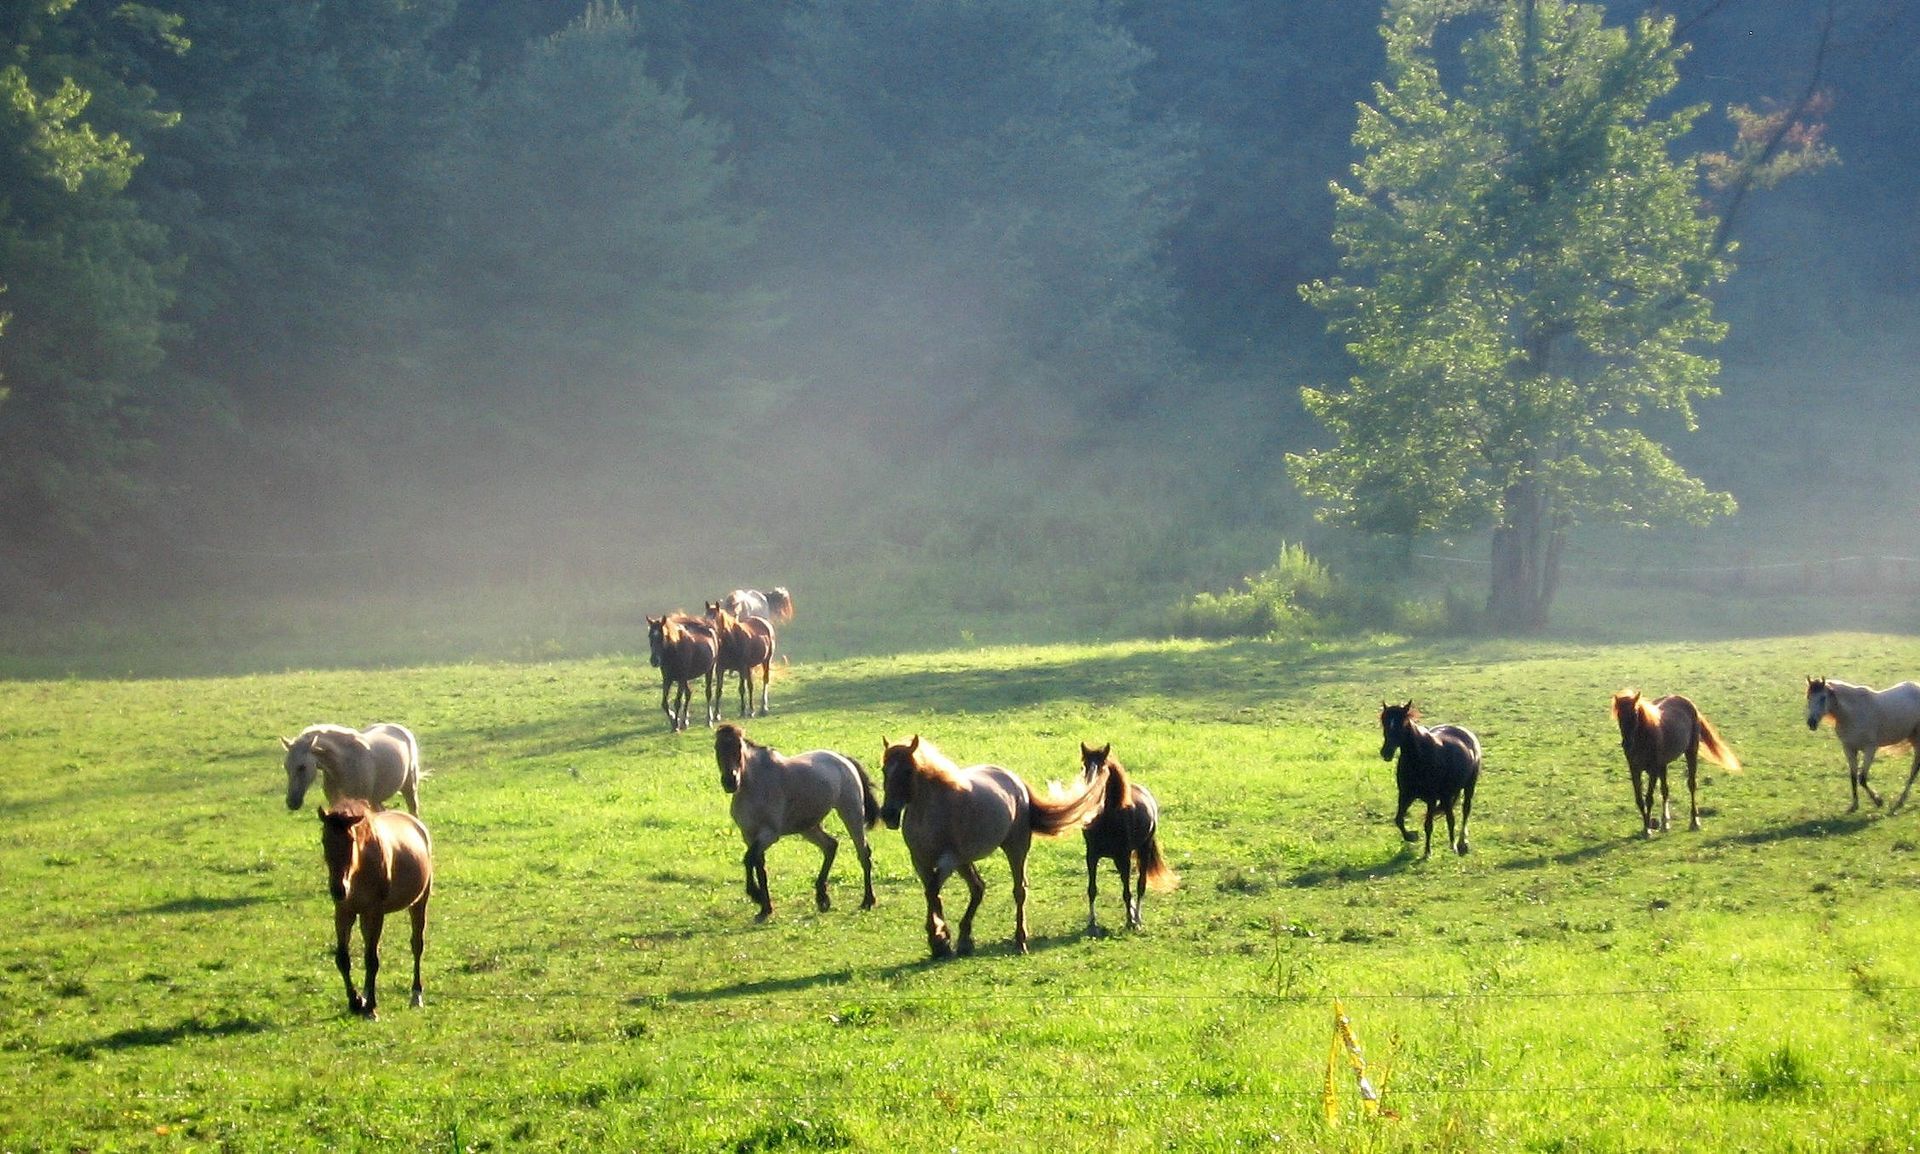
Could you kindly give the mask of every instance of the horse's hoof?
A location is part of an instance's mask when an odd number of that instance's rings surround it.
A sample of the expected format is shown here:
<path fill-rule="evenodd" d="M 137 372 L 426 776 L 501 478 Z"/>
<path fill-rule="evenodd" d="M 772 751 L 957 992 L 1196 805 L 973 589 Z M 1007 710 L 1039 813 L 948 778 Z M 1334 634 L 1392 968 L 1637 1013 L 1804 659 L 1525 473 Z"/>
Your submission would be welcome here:
<path fill-rule="evenodd" d="M 869 892 L 864 898 L 861 905 L 861 910 L 870 910 L 874 908 L 876 904 L 876 897 Z"/>
<path fill-rule="evenodd" d="M 970 957 L 974 952 L 974 943 L 971 938 L 962 938 L 957 946 L 957 955 L 964 957 Z"/>
<path fill-rule="evenodd" d="M 1421 840 L 1419 834 L 1411 832 L 1403 833 L 1403 841 L 1411 843 Z"/>
<path fill-rule="evenodd" d="M 1104 938 L 1110 935 L 1108 931 L 1094 922 L 1089 922 L 1085 932 L 1086 936 L 1094 938 Z"/>
<path fill-rule="evenodd" d="M 1690 823 L 1689 828 L 1691 832 L 1699 832 L 1702 828 L 1702 823 L 1697 819 L 1693 819 Z"/>
<path fill-rule="evenodd" d="M 937 960 L 953 957 L 953 949 L 950 943 L 944 939 L 937 939 L 929 942 L 932 957 Z"/>
<path fill-rule="evenodd" d="M 1469 855 L 1470 849 L 1469 845 L 1464 839 L 1457 844 L 1456 849 L 1457 854 L 1461 856 Z"/>
<path fill-rule="evenodd" d="M 763 923 L 768 920 L 772 915 L 773 911 L 771 907 L 761 909 L 756 915 L 754 919 L 756 923 Z"/>
<path fill-rule="evenodd" d="M 830 910 L 831 906 L 830 898 L 825 895 L 821 895 L 817 897 L 817 907 L 820 912 L 826 912 Z"/>
<path fill-rule="evenodd" d="M 423 997 L 421 993 L 417 991 L 412 994 L 410 1003 L 413 1008 L 423 1008 L 424 1004 Z"/>

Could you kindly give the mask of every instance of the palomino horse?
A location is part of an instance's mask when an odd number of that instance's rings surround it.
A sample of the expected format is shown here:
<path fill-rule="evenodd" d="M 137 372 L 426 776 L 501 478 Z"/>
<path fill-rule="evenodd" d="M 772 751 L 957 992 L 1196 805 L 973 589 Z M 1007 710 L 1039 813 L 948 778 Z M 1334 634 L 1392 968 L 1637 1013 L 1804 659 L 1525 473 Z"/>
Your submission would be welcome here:
<path fill-rule="evenodd" d="M 1429 729 L 1418 724 L 1419 715 L 1411 700 L 1403 705 L 1383 705 L 1379 718 L 1383 734 L 1382 760 L 1393 760 L 1398 751 L 1396 771 L 1398 802 L 1395 823 L 1406 842 L 1418 841 L 1420 836 L 1406 829 L 1405 817 L 1414 799 L 1426 802 L 1424 860 L 1430 855 L 1432 830 L 1436 809 L 1445 811 L 1449 842 L 1459 855 L 1469 853 L 1467 830 L 1481 759 L 1481 748 L 1475 735 L 1459 725 L 1441 725 Z M 1456 840 L 1453 808 L 1457 797 L 1463 802 Z"/>
<path fill-rule="evenodd" d="M 1880 748 L 1910 746 L 1916 751 L 1907 782 L 1893 808 L 1897 811 L 1904 803 L 1920 769 L 1920 686 L 1909 680 L 1880 691 L 1832 678 L 1807 678 L 1807 727 L 1816 730 L 1823 718 L 1831 717 L 1847 758 L 1853 790 L 1851 813 L 1859 808 L 1859 792 L 1864 789 L 1877 807 L 1883 800 L 1868 783 L 1868 772 Z"/>
<path fill-rule="evenodd" d="M 433 874 L 431 840 L 425 825 L 413 815 L 375 809 L 351 798 L 319 812 L 322 825 L 322 845 L 329 873 L 329 890 L 335 904 L 336 963 L 345 984 L 350 1012 L 377 1017 L 377 975 L 380 967 L 379 948 L 385 916 L 405 909 L 411 915 L 413 968 L 411 1005 L 423 1005 L 421 963 Z M 364 945 L 365 997 L 353 985 L 348 947 L 353 924 L 358 918 Z"/>
<path fill-rule="evenodd" d="M 749 589 L 736 589 L 723 598 L 721 603 L 735 616 L 741 618 L 760 616 L 773 621 L 787 622 L 792 620 L 794 613 L 793 601 L 786 587 L 777 587 L 765 592 Z"/>
<path fill-rule="evenodd" d="M 407 728 L 396 724 L 378 724 L 359 732 L 337 725 L 320 724 L 309 727 L 293 739 L 282 738 L 288 781 L 286 803 L 289 810 L 299 810 L 317 771 L 321 775 L 324 794 L 330 804 L 349 798 L 365 800 L 378 808 L 397 791 L 402 794 L 410 813 L 419 814 L 418 785 L 423 773 L 417 740 Z"/>
<path fill-rule="evenodd" d="M 1101 933 L 1095 914 L 1097 864 L 1103 859 L 1113 860 L 1121 881 L 1125 918 L 1130 929 L 1142 926 L 1140 901 L 1147 887 L 1163 892 L 1173 889 L 1179 879 L 1166 864 L 1157 841 L 1158 808 L 1155 798 L 1145 786 L 1133 780 L 1123 766 L 1111 757 L 1111 743 L 1096 750 L 1081 743 L 1082 780 L 1090 784 L 1105 775 L 1106 781 L 1103 805 L 1098 815 L 1083 830 L 1088 880 L 1089 934 Z M 1133 882 L 1132 865 L 1136 858 L 1139 866 L 1138 883 Z"/>
<path fill-rule="evenodd" d="M 949 875 L 959 871 L 971 895 L 960 923 L 957 951 L 963 956 L 973 953 L 972 923 L 986 887 L 974 862 L 998 849 L 1005 854 L 1011 870 L 1015 908 L 1015 950 L 1026 954 L 1028 945 L 1025 905 L 1028 889 L 1026 863 L 1033 834 L 1052 836 L 1083 826 L 1097 814 L 1105 796 L 1104 782 L 1095 780 L 1071 798 L 1035 798 L 1021 779 L 1006 768 L 986 764 L 961 768 L 917 736 L 902 745 L 884 741 L 882 818 L 888 827 L 900 830 L 926 897 L 928 944 L 935 959 L 954 953 L 939 893 Z"/>
<path fill-rule="evenodd" d="M 714 717 L 718 721 L 720 701 L 724 700 L 725 675 L 730 671 L 739 675 L 740 717 L 765 716 L 770 710 L 769 695 L 771 666 L 776 644 L 774 631 L 770 621 L 763 617 L 737 618 L 718 602 L 707 602 L 707 619 L 712 623 L 718 643 L 716 666 L 718 689 Z M 751 710 L 754 672 L 757 668 L 760 674 L 760 701 L 757 714 Z"/>
<path fill-rule="evenodd" d="M 765 921 L 773 912 L 765 864 L 766 849 L 781 837 L 797 833 L 818 847 L 824 856 L 815 886 L 817 908 L 824 912 L 831 907 L 826 883 L 839 846 L 821 825 L 828 812 L 837 812 L 856 847 L 864 879 L 863 910 L 875 906 L 871 856 L 865 833 L 879 822 L 880 809 L 870 780 L 858 762 L 836 752 L 815 750 L 789 758 L 749 740 L 738 726 L 726 723 L 715 732 L 715 750 L 723 790 L 732 796 L 730 812 L 747 845 L 744 860 L 747 895 L 761 905 L 756 920 Z"/>
<path fill-rule="evenodd" d="M 1685 696 L 1669 695 L 1647 702 L 1638 691 L 1621 691 L 1612 697 L 1612 714 L 1620 730 L 1622 747 L 1630 770 L 1635 797 L 1646 836 L 1670 829 L 1671 809 L 1668 792 L 1668 764 L 1685 754 L 1690 808 L 1690 830 L 1698 831 L 1701 827 L 1697 797 L 1697 765 L 1699 754 L 1735 773 L 1740 769 L 1739 761 L 1704 715 Z M 1661 811 L 1657 821 L 1652 809 L 1656 784 L 1660 793 Z"/>
<path fill-rule="evenodd" d="M 704 619 L 677 613 L 658 618 L 648 617 L 650 664 L 663 673 L 661 707 L 669 718 L 671 730 L 676 733 L 688 728 L 693 680 L 704 677 L 706 697 L 706 724 L 711 725 L 717 720 L 715 678 L 718 643 L 710 623 Z M 669 692 L 674 694 L 673 703 L 669 704 Z"/>

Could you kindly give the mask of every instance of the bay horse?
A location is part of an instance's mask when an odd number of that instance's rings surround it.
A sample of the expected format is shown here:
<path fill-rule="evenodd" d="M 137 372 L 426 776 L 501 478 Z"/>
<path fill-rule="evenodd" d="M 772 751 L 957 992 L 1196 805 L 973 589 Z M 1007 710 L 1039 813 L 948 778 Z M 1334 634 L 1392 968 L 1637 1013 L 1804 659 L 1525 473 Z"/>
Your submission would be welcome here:
<path fill-rule="evenodd" d="M 1473 733 L 1458 725 L 1422 726 L 1412 700 L 1402 705 L 1383 704 L 1379 718 L 1383 735 L 1382 760 L 1393 760 L 1398 753 L 1396 772 L 1398 803 L 1395 822 L 1406 842 L 1419 841 L 1421 836 L 1406 829 L 1405 817 L 1414 800 L 1426 802 L 1424 861 L 1430 856 L 1433 825 L 1436 810 L 1445 811 L 1449 842 L 1460 856 L 1469 853 L 1467 828 L 1482 758 L 1479 741 Z M 1455 836 L 1454 806 L 1457 798 L 1462 804 L 1457 840 Z"/>
<path fill-rule="evenodd" d="M 371 1019 L 377 1017 L 377 981 L 380 941 L 386 915 L 405 910 L 411 915 L 413 970 L 411 1005 L 423 1006 L 421 963 L 433 876 L 431 839 L 424 824 L 414 815 L 375 809 L 360 800 L 348 799 L 318 811 L 322 825 L 322 845 L 329 876 L 329 890 L 335 904 L 336 964 L 345 984 L 349 1011 Z M 365 996 L 353 986 L 348 941 L 356 918 L 360 925 L 364 948 Z"/>
<path fill-rule="evenodd" d="M 660 669 L 662 676 L 661 708 L 668 716 L 672 733 L 688 729 L 693 680 L 704 678 L 706 695 L 706 724 L 711 725 L 718 719 L 714 680 L 719 646 L 710 622 L 676 612 L 659 618 L 648 617 L 650 664 Z M 674 696 L 669 705 L 669 692 Z"/>
<path fill-rule="evenodd" d="M 884 738 L 882 818 L 890 829 L 900 829 L 927 903 L 926 932 L 931 955 L 938 960 L 955 952 L 940 893 L 947 878 L 957 871 L 966 882 L 971 897 L 960 922 L 957 950 L 963 956 L 973 953 L 972 922 L 986 889 L 975 862 L 999 849 L 1010 866 L 1015 909 L 1015 951 L 1029 952 L 1025 906 L 1028 889 L 1026 863 L 1033 835 L 1054 836 L 1085 825 L 1097 814 L 1105 796 L 1104 781 L 1095 780 L 1070 797 L 1037 798 L 1014 772 L 993 764 L 961 768 L 916 734 L 909 742 L 895 744 Z"/>
<path fill-rule="evenodd" d="M 1807 728 L 1816 730 L 1823 719 L 1831 717 L 1847 759 L 1853 791 L 1849 813 L 1859 810 L 1859 794 L 1864 789 L 1876 807 L 1882 805 L 1882 797 L 1868 784 L 1868 772 L 1880 748 L 1912 747 L 1915 752 L 1908 779 L 1892 809 L 1900 809 L 1920 772 L 1920 686 L 1907 680 L 1882 691 L 1829 678 L 1807 678 Z"/>
<path fill-rule="evenodd" d="M 750 589 L 735 589 L 722 599 L 722 603 L 734 616 L 742 618 L 759 616 L 784 623 L 792 620 L 794 613 L 794 603 L 786 587 L 776 587 L 766 592 Z"/>
<path fill-rule="evenodd" d="M 767 715 L 770 710 L 769 696 L 771 663 L 777 646 L 773 626 L 764 616 L 736 617 L 719 602 L 707 602 L 707 621 L 712 624 L 718 645 L 715 672 L 719 687 L 714 710 L 714 721 L 719 719 L 720 702 L 724 700 L 725 676 L 729 671 L 739 676 L 740 714 L 742 718 Z M 757 668 L 760 674 L 760 701 L 757 714 L 751 710 L 754 672 Z"/>
<path fill-rule="evenodd" d="M 1088 880 L 1087 893 L 1089 913 L 1087 934 L 1101 933 L 1095 914 L 1098 862 L 1111 858 L 1120 877 L 1126 922 L 1133 929 L 1141 928 L 1141 900 L 1147 887 L 1164 892 L 1173 889 L 1179 880 L 1165 861 L 1157 841 L 1158 806 L 1148 787 L 1134 780 L 1121 764 L 1111 757 L 1111 742 L 1097 750 L 1082 742 L 1081 746 L 1082 782 L 1091 783 L 1104 776 L 1106 781 L 1102 809 L 1083 830 Z M 1132 865 L 1137 858 L 1139 870 L 1137 884 L 1133 879 Z"/>
<path fill-rule="evenodd" d="M 288 779 L 285 803 L 290 811 L 299 811 L 317 772 L 325 795 L 330 804 L 349 798 L 363 800 L 378 808 L 396 792 L 401 793 L 411 814 L 419 814 L 418 785 L 424 775 L 417 741 L 411 731 L 402 725 L 382 723 L 361 731 L 337 725 L 319 724 L 308 727 L 293 739 L 281 738 L 285 753 L 284 764 Z"/>
<path fill-rule="evenodd" d="M 765 921 L 773 912 L 765 864 L 766 849 L 783 836 L 797 833 L 820 849 L 824 857 L 815 883 L 816 905 L 822 913 L 831 907 L 826 883 L 838 850 L 838 842 L 821 825 L 828 812 L 837 812 L 856 848 L 864 879 L 863 910 L 875 905 L 871 855 L 865 832 L 879 823 L 880 808 L 870 779 L 858 762 L 834 751 L 816 750 L 789 757 L 750 741 L 738 726 L 725 723 L 715 733 L 715 751 L 723 790 L 732 796 L 730 813 L 745 842 L 746 893 L 761 906 L 756 921 Z"/>
<path fill-rule="evenodd" d="M 1686 696 L 1667 695 L 1648 702 L 1638 691 L 1624 690 L 1612 696 L 1612 715 L 1618 725 L 1645 836 L 1670 829 L 1671 809 L 1668 791 L 1668 765 L 1683 754 L 1686 761 L 1690 811 L 1690 830 L 1701 830 L 1697 794 L 1697 764 L 1700 754 L 1733 772 L 1741 770 L 1738 759 L 1708 720 Z M 1660 793 L 1661 811 L 1657 821 L 1652 810 L 1656 784 Z"/>

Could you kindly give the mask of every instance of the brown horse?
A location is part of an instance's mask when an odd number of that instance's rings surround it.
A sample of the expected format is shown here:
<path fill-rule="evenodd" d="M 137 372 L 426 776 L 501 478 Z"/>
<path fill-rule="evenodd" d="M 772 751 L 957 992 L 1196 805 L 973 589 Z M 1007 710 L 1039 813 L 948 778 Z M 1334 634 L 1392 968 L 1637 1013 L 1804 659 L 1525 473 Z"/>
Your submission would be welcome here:
<path fill-rule="evenodd" d="M 1142 925 L 1140 902 L 1147 887 L 1163 892 L 1174 889 L 1179 880 L 1165 861 L 1157 841 L 1158 808 L 1154 796 L 1144 785 L 1132 780 L 1125 768 L 1111 757 L 1111 743 L 1096 750 L 1081 743 L 1082 779 L 1089 784 L 1104 776 L 1106 783 L 1102 810 L 1083 830 L 1088 880 L 1088 934 L 1101 934 L 1094 911 L 1097 888 L 1097 864 L 1103 859 L 1112 859 L 1120 877 L 1127 926 L 1136 930 Z M 1137 858 L 1139 871 L 1137 884 L 1133 881 L 1132 865 Z"/>
<path fill-rule="evenodd" d="M 882 818 L 890 829 L 900 829 L 926 897 L 928 944 L 935 959 L 954 953 L 940 893 L 947 877 L 959 871 L 971 896 L 960 923 L 957 951 L 964 956 L 973 953 L 972 923 L 986 887 L 974 862 L 998 849 L 1005 854 L 1012 874 L 1015 909 L 1015 950 L 1027 953 L 1028 939 L 1025 906 L 1028 889 L 1026 862 L 1033 835 L 1054 836 L 1085 825 L 1098 813 L 1105 796 L 1104 779 L 1091 782 L 1073 797 L 1037 799 L 1018 776 L 1004 768 L 987 764 L 961 768 L 917 736 L 902 745 L 884 741 Z"/>
<path fill-rule="evenodd" d="M 724 724 L 715 733 L 715 751 L 723 790 L 732 796 L 730 812 L 747 845 L 744 861 L 747 895 L 761 906 L 756 920 L 765 921 L 773 912 L 765 864 L 766 849 L 781 837 L 797 833 L 821 849 L 823 859 L 816 881 L 816 905 L 822 913 L 831 907 L 827 883 L 839 844 L 821 825 L 829 811 L 838 813 L 855 846 L 864 878 L 863 910 L 875 905 L 871 856 L 865 833 L 879 822 L 879 805 L 866 772 L 856 761 L 834 751 L 816 750 L 789 757 L 751 741 L 737 725 Z"/>
<path fill-rule="evenodd" d="M 1620 730 L 1622 746 L 1630 771 L 1645 836 L 1670 829 L 1671 807 L 1668 792 L 1668 765 L 1678 757 L 1685 755 L 1690 807 L 1690 830 L 1698 831 L 1701 827 L 1697 797 L 1697 764 L 1700 754 L 1734 772 L 1739 772 L 1740 762 L 1704 715 L 1685 696 L 1669 695 L 1647 702 L 1638 691 L 1621 691 L 1612 697 L 1612 714 Z M 1655 786 L 1660 790 L 1661 812 L 1657 821 L 1652 810 Z"/>
<path fill-rule="evenodd" d="M 669 718 L 671 731 L 678 732 L 688 728 L 692 685 L 695 679 L 704 678 L 706 693 L 706 723 L 711 726 L 717 719 L 714 679 L 718 652 L 718 641 L 708 620 L 679 613 L 658 618 L 648 617 L 650 653 L 650 664 L 660 669 L 663 677 L 661 707 Z M 675 691 L 673 703 L 669 705 L 669 691 Z"/>
<path fill-rule="evenodd" d="M 719 702 L 724 699 L 725 674 L 732 671 L 739 676 L 740 717 L 764 716 L 771 710 L 768 698 L 771 666 L 776 644 L 773 626 L 766 618 L 757 616 L 737 618 L 719 602 L 707 602 L 707 620 L 712 623 L 718 646 L 716 669 L 718 696 L 715 703 L 714 720 L 719 720 Z M 751 710 L 754 672 L 757 668 L 760 673 L 760 703 L 757 714 Z"/>
<path fill-rule="evenodd" d="M 335 903 L 336 963 L 345 984 L 350 1012 L 377 1017 L 376 981 L 379 968 L 379 946 L 386 914 L 407 910 L 411 916 L 413 967 L 411 1005 L 422 1006 L 421 960 L 433 878 L 431 839 L 424 824 L 411 814 L 375 809 L 355 799 L 318 811 L 322 824 L 322 846 L 329 873 L 329 889 Z M 364 945 L 365 995 L 354 989 L 348 949 L 353 923 L 358 918 Z"/>

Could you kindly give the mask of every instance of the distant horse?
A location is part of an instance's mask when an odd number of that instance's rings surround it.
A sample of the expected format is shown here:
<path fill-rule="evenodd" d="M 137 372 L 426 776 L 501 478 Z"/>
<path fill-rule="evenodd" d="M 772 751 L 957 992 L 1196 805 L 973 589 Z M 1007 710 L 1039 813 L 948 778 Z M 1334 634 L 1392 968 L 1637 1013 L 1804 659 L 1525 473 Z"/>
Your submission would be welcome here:
<path fill-rule="evenodd" d="M 688 729 L 693 680 L 704 678 L 706 695 L 706 724 L 711 725 L 718 719 L 714 680 L 719 646 L 710 621 L 677 613 L 657 618 L 648 616 L 650 664 L 662 672 L 661 708 L 668 716 L 673 733 Z M 670 690 L 675 694 L 672 704 L 668 700 Z"/>
<path fill-rule="evenodd" d="M 765 921 L 773 912 L 765 865 L 766 849 L 783 836 L 797 833 L 818 847 L 824 858 L 815 884 L 817 909 L 824 912 L 830 908 L 827 882 L 839 842 L 822 828 L 826 814 L 836 811 L 855 844 L 864 877 L 863 910 L 875 906 L 871 856 L 865 832 L 879 823 L 880 809 L 871 781 L 858 763 L 839 753 L 820 749 L 789 758 L 749 740 L 738 726 L 726 723 L 716 731 L 715 750 L 723 790 L 732 795 L 731 815 L 746 842 L 745 866 L 747 895 L 761 905 L 756 920 Z"/>
<path fill-rule="evenodd" d="M 776 587 L 766 592 L 749 589 L 736 589 L 723 598 L 721 604 L 736 617 L 743 618 L 759 616 L 784 623 L 793 619 L 794 607 L 792 598 L 786 587 Z"/>
<path fill-rule="evenodd" d="M 1739 761 L 1704 715 L 1685 696 L 1669 695 L 1647 702 L 1638 691 L 1622 691 L 1612 697 L 1612 714 L 1620 730 L 1622 747 L 1630 770 L 1635 797 L 1646 836 L 1670 829 L 1671 809 L 1668 793 L 1668 764 L 1685 754 L 1690 808 L 1690 831 L 1701 829 L 1697 799 L 1697 762 L 1700 754 L 1734 772 L 1739 772 Z M 1660 792 L 1661 812 L 1657 822 L 1652 809 L 1656 784 Z"/>
<path fill-rule="evenodd" d="M 1901 809 L 1920 769 L 1920 686 L 1909 680 L 1881 691 L 1829 678 L 1807 678 L 1807 727 L 1816 730 L 1824 717 L 1834 718 L 1836 734 L 1846 754 L 1854 793 L 1849 813 L 1859 809 L 1859 792 L 1864 789 L 1876 807 L 1883 801 L 1868 783 L 1868 772 L 1880 748 L 1913 746 L 1915 753 L 1907 782 L 1892 810 Z"/>
<path fill-rule="evenodd" d="M 1081 743 L 1082 781 L 1092 784 L 1104 774 L 1106 781 L 1103 805 L 1098 815 L 1083 830 L 1088 880 L 1089 934 L 1101 933 L 1094 911 L 1097 892 L 1097 866 L 1101 859 L 1112 859 L 1119 874 L 1127 926 L 1137 929 L 1142 925 L 1140 902 L 1147 886 L 1163 892 L 1177 886 L 1178 878 L 1166 864 L 1157 841 L 1158 808 L 1154 797 L 1145 786 L 1133 780 L 1123 766 L 1110 756 L 1111 743 L 1096 750 Z M 1137 857 L 1139 870 L 1137 886 L 1132 879 L 1132 863 Z"/>
<path fill-rule="evenodd" d="M 322 845 L 329 874 L 329 890 L 335 904 L 336 963 L 345 984 L 350 1012 L 377 1017 L 377 975 L 380 967 L 379 946 L 386 914 L 407 910 L 411 918 L 413 967 L 411 1005 L 423 1005 L 421 965 L 433 873 L 431 840 L 425 825 L 413 815 L 373 809 L 360 801 L 350 799 L 318 811 L 322 824 Z M 354 989 L 348 947 L 355 918 L 360 924 L 364 947 L 365 995 Z"/>
<path fill-rule="evenodd" d="M 974 862 L 998 849 L 1007 857 L 1012 877 L 1015 912 L 1015 950 L 1024 954 L 1029 949 L 1025 905 L 1028 889 L 1026 863 L 1033 835 L 1053 836 L 1083 826 L 1097 814 L 1105 796 L 1104 782 L 1095 780 L 1071 798 L 1035 798 L 1020 777 L 1004 768 L 987 764 L 961 768 L 917 736 L 900 745 L 884 741 L 882 818 L 890 829 L 900 829 L 924 892 L 928 911 L 926 925 L 929 948 L 936 959 L 954 953 L 939 891 L 949 876 L 958 871 L 968 886 L 971 898 L 959 924 L 958 953 L 969 956 L 973 950 L 972 923 L 986 886 Z"/>
<path fill-rule="evenodd" d="M 1425 801 L 1425 847 L 1420 859 L 1430 857 L 1433 822 L 1437 808 L 1445 812 L 1449 842 L 1461 856 L 1469 852 L 1467 829 L 1481 761 L 1481 748 L 1475 735 L 1461 726 L 1441 725 L 1429 729 L 1418 724 L 1419 715 L 1411 700 L 1403 705 L 1383 705 L 1379 718 L 1383 734 L 1382 760 L 1393 760 L 1397 751 L 1398 805 L 1395 822 L 1407 843 L 1421 838 L 1406 828 L 1405 817 L 1414 800 Z M 1457 797 L 1463 802 L 1456 841 L 1453 809 Z"/>
<path fill-rule="evenodd" d="M 739 675 L 740 717 L 765 716 L 770 710 L 769 696 L 771 664 L 777 646 L 773 626 L 765 617 L 738 618 L 717 602 L 707 602 L 707 620 L 712 623 L 718 643 L 716 666 L 718 689 L 714 717 L 718 721 L 720 701 L 724 700 L 725 675 L 730 671 Z M 760 674 L 760 703 L 757 714 L 751 710 L 754 672 L 757 668 Z"/>
<path fill-rule="evenodd" d="M 286 804 L 289 810 L 298 810 L 318 771 L 329 804 L 349 798 L 364 800 L 379 808 L 396 792 L 401 793 L 410 812 L 419 814 L 418 785 L 424 775 L 417 740 L 407 728 L 396 724 L 378 724 L 358 732 L 342 726 L 323 724 L 308 727 L 293 739 L 281 738 L 285 751 L 285 768 L 288 778 Z"/>

